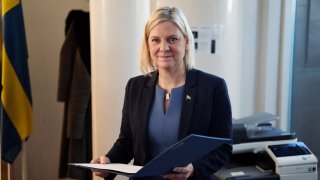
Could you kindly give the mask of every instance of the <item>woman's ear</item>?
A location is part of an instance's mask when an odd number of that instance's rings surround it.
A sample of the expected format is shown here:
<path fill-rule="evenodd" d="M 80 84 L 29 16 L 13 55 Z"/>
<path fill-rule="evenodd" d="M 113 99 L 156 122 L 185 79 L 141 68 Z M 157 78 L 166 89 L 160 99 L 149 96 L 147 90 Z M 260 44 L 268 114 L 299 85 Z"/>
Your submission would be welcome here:
<path fill-rule="evenodd" d="M 186 44 L 184 45 L 186 45 L 185 49 L 188 50 L 189 46 L 189 41 L 190 40 L 186 39 Z"/>

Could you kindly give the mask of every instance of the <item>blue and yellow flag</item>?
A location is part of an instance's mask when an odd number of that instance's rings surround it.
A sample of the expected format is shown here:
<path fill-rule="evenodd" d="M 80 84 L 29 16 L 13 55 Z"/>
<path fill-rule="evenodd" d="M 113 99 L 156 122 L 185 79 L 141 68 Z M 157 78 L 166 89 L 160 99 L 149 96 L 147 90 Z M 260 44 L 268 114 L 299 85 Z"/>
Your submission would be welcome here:
<path fill-rule="evenodd" d="M 28 57 L 22 9 L 21 2 L 20 0 L 2 0 L 2 13 L 3 41 L 2 64 L 2 75 L 1 79 L 2 85 L 1 100 L 3 111 L 2 115 L 3 121 L 3 129 L 2 160 L 12 164 L 21 149 L 21 143 L 27 139 L 32 132 L 32 101 L 29 76 L 28 63 L 27 61 Z"/>

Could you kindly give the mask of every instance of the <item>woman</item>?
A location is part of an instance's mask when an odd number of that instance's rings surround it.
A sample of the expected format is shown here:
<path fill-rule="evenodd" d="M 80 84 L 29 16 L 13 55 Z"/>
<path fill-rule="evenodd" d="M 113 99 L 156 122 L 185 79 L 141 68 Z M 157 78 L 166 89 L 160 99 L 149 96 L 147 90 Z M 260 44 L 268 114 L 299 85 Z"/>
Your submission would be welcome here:
<path fill-rule="evenodd" d="M 180 9 L 176 8 L 163 7 L 155 11 L 150 17 L 145 27 L 144 36 L 142 44 L 140 65 L 143 75 L 130 79 L 126 87 L 125 99 L 123 109 L 123 115 L 119 137 L 109 152 L 104 156 L 95 159 L 90 163 L 129 163 L 134 157 L 134 164 L 143 166 L 162 151 L 179 140 L 191 133 L 226 138 L 231 138 L 231 121 L 232 117 L 231 112 L 231 108 L 226 85 L 223 79 L 213 75 L 194 69 L 194 41 L 192 33 L 187 21 L 184 15 Z M 189 164 L 185 167 L 177 167 L 172 170 L 172 173 L 166 174 L 161 177 L 153 177 L 147 179 L 208 179 L 227 162 L 232 152 L 232 148 L 231 144 L 225 144 L 198 160 Z M 94 172 L 96 176 L 106 177 L 106 179 L 111 179 L 115 176 L 99 172 Z"/>

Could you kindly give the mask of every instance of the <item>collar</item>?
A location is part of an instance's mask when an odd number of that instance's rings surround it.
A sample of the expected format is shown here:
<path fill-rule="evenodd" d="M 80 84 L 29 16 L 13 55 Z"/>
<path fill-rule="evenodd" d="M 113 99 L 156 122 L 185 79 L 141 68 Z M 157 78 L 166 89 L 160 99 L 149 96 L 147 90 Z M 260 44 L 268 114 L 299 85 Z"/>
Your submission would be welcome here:
<path fill-rule="evenodd" d="M 194 69 L 187 70 L 186 77 L 185 88 L 187 89 L 192 87 L 196 85 L 197 81 L 196 82 L 197 70 L 193 68 Z M 157 69 L 146 76 L 149 76 L 148 81 L 147 79 L 146 87 L 152 87 L 156 85 L 159 75 L 159 73 Z"/>

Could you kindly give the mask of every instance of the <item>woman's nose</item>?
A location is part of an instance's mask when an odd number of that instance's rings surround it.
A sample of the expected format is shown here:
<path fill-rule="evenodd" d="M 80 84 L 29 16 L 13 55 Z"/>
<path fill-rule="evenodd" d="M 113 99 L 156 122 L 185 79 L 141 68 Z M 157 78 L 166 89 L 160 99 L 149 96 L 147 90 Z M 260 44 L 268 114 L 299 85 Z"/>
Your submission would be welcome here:
<path fill-rule="evenodd" d="M 163 41 L 162 42 L 160 46 L 160 51 L 165 52 L 170 50 L 169 44 L 167 42 Z"/>

